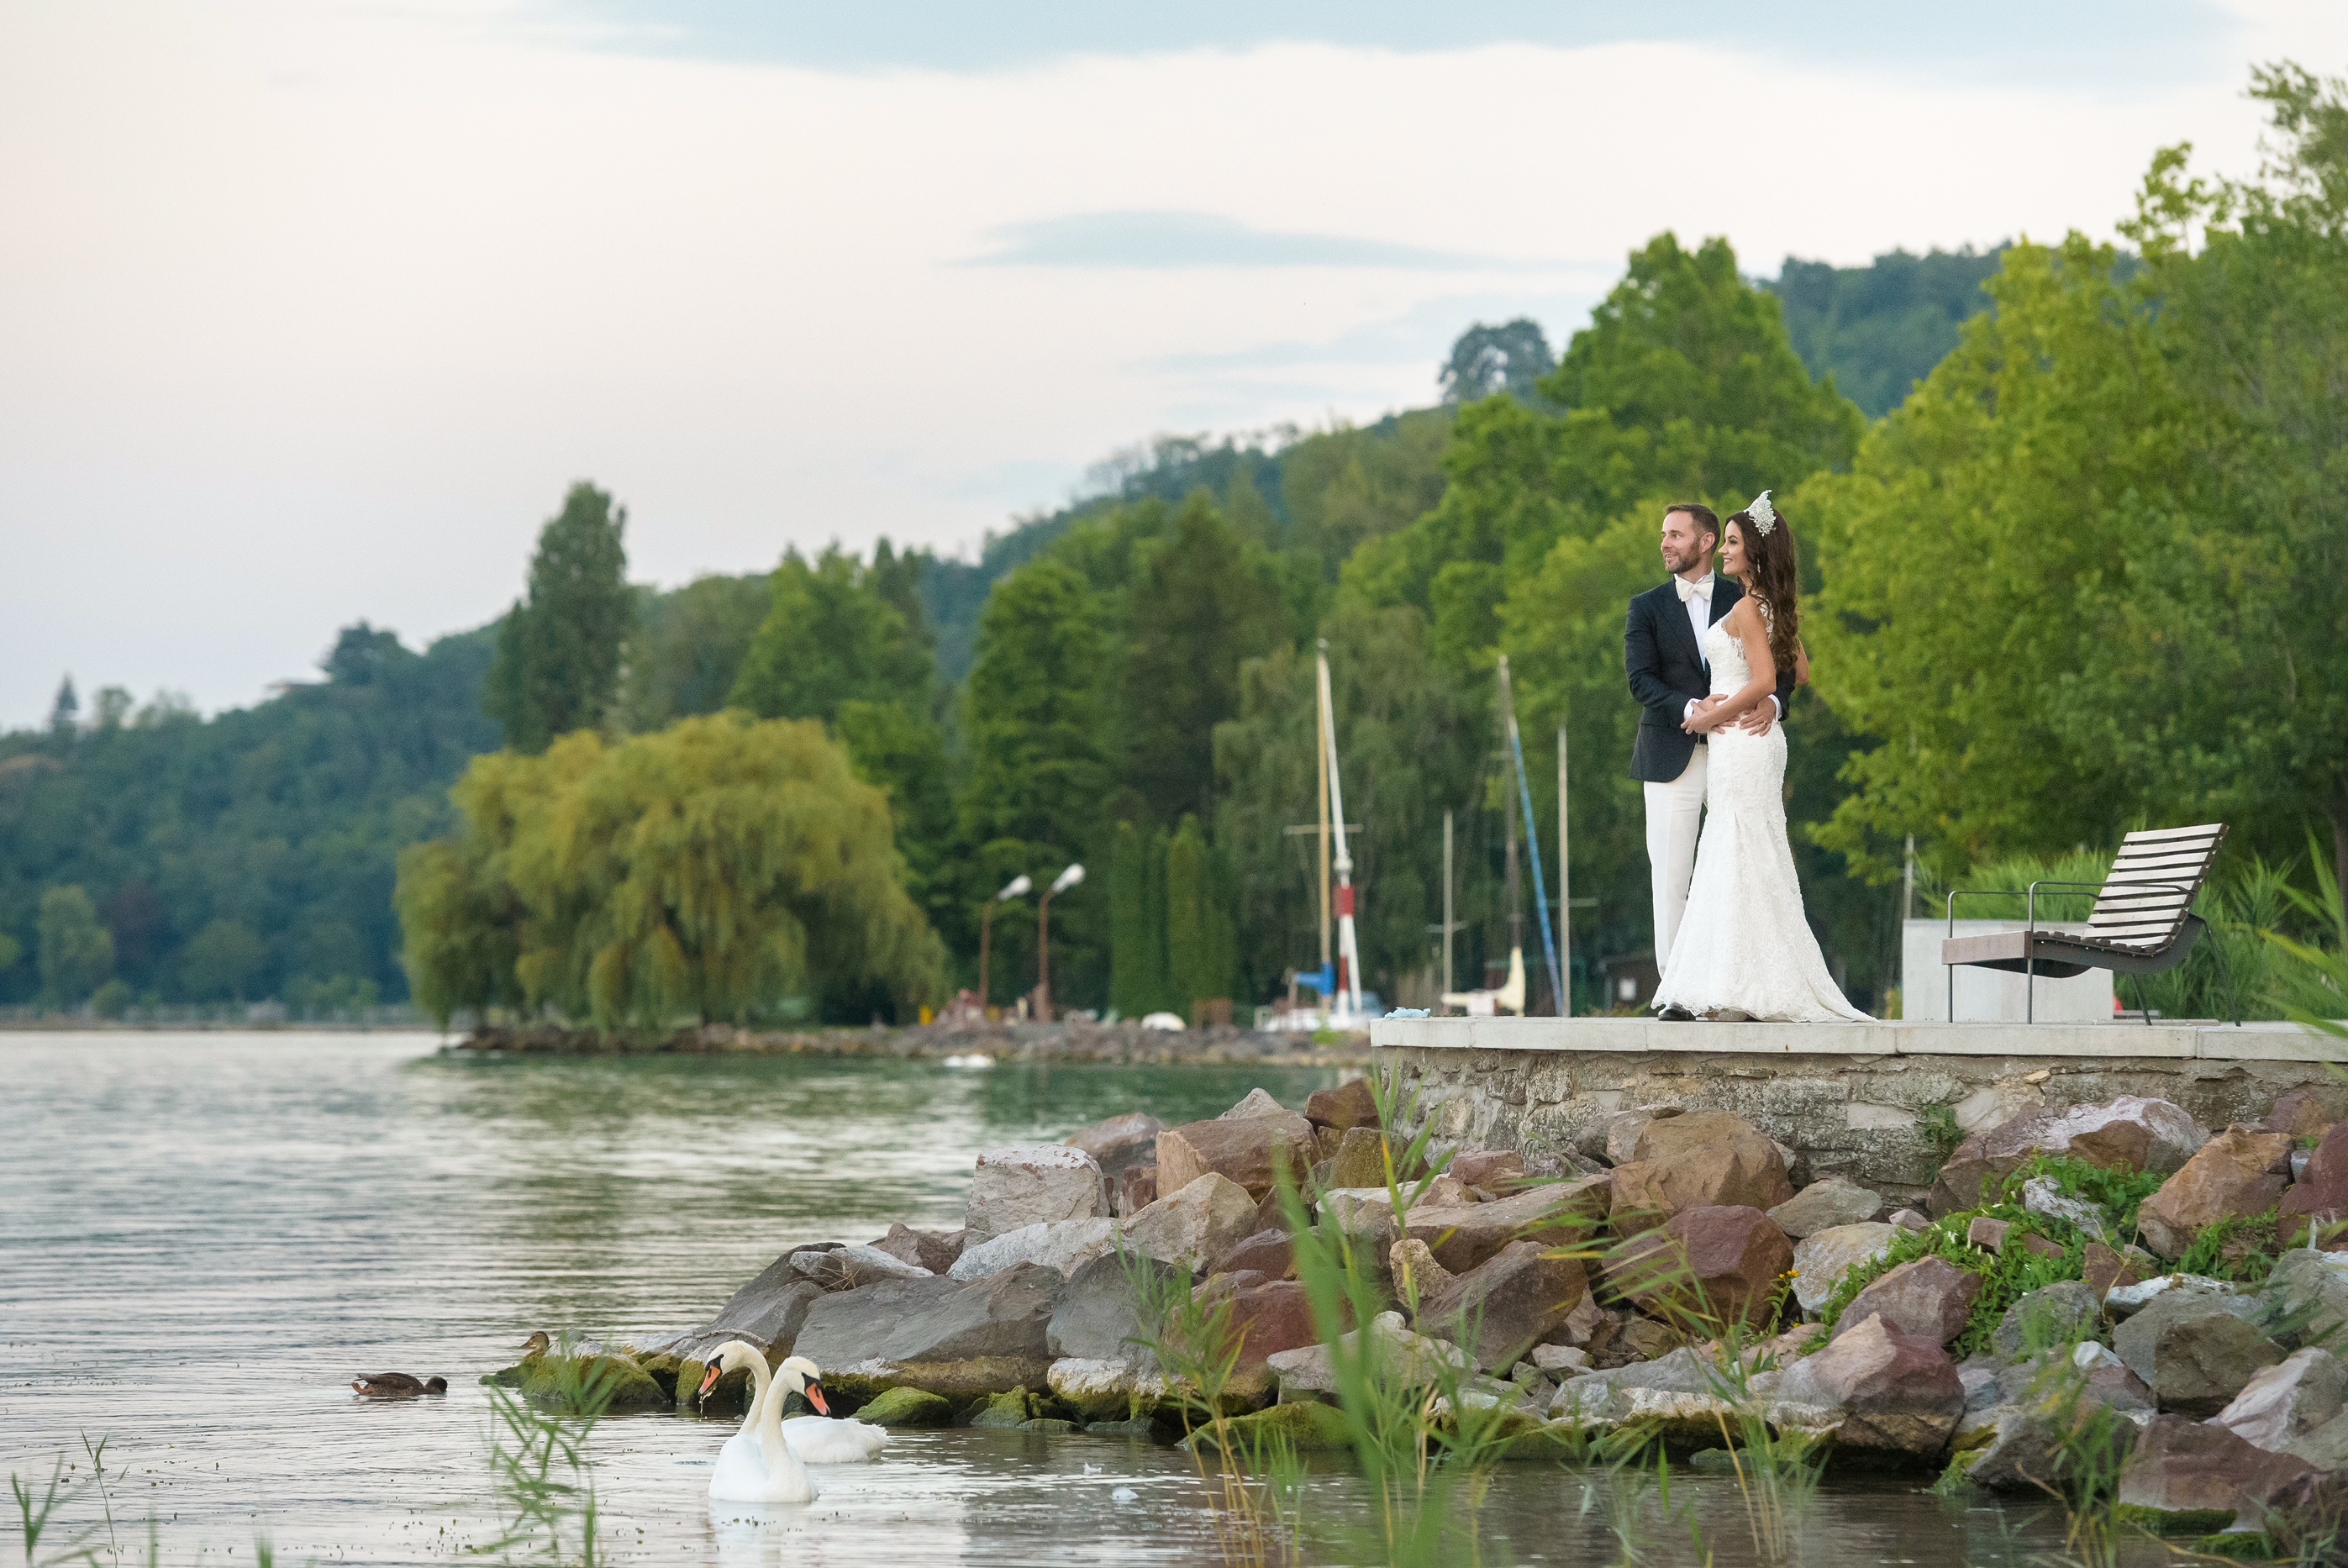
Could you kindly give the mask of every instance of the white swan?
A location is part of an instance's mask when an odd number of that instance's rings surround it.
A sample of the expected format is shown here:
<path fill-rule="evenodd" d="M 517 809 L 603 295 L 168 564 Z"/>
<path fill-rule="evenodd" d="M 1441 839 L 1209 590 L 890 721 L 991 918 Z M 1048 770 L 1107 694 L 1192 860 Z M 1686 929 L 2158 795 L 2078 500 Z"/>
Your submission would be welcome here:
<path fill-rule="evenodd" d="M 714 1501 L 757 1503 L 805 1503 L 815 1500 L 818 1491 L 785 1439 L 779 1419 L 780 1398 L 769 1398 L 775 1387 L 762 1353 L 744 1341 L 731 1340 L 716 1348 L 701 1387 L 700 1397 L 705 1398 L 725 1372 L 747 1368 L 756 1386 L 750 1416 L 744 1424 L 753 1443 L 741 1447 L 744 1431 L 728 1438 L 710 1480 L 709 1496 Z M 802 1376 L 788 1360 L 780 1370 L 795 1388 L 803 1389 Z"/>

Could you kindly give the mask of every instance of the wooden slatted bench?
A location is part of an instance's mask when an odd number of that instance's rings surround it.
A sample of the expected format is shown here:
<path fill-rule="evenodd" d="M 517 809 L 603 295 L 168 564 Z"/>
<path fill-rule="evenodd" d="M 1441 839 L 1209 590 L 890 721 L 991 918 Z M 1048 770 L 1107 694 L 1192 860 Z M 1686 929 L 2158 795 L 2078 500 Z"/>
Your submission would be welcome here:
<path fill-rule="evenodd" d="M 2128 833 L 2105 882 L 2094 884 L 2041 879 L 2024 891 L 1953 889 L 1948 895 L 1950 934 L 1941 950 L 1950 977 L 1950 1020 L 1954 1021 L 1954 968 L 1962 965 L 2026 975 L 2025 1022 L 2034 1022 L 2034 978 L 2070 978 L 2095 967 L 2138 976 L 2164 972 L 2182 963 L 2207 926 L 2190 909 L 2229 830 L 2223 823 Z M 1955 903 L 1959 897 L 2024 897 L 2026 928 L 1963 937 L 1954 936 Z M 2035 900 L 2042 888 L 2057 892 L 2096 892 L 2096 903 L 2085 933 L 2068 933 L 2037 927 Z M 2148 1026 L 2150 1009 L 2140 1006 Z"/>

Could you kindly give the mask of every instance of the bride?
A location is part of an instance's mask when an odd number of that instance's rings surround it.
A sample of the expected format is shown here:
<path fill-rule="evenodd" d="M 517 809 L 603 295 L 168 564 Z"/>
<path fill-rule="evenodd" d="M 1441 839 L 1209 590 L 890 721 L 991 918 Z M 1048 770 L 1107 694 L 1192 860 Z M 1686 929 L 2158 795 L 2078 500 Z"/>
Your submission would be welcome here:
<path fill-rule="evenodd" d="M 1796 545 L 1789 528 L 1766 491 L 1746 510 L 1726 520 L 1720 568 L 1741 581 L 1746 593 L 1705 634 L 1704 652 L 1711 667 L 1711 692 L 1683 727 L 1708 738 L 1710 751 L 1704 815 L 1686 911 L 1652 1005 L 1718 1019 L 1808 1022 L 1865 1019 L 1835 985 L 1807 922 L 1787 835 L 1784 802 L 1787 744 L 1781 725 L 1756 736 L 1733 722 L 1772 696 L 1780 666 L 1790 663 L 1806 684 L 1807 657 L 1799 642 Z"/>

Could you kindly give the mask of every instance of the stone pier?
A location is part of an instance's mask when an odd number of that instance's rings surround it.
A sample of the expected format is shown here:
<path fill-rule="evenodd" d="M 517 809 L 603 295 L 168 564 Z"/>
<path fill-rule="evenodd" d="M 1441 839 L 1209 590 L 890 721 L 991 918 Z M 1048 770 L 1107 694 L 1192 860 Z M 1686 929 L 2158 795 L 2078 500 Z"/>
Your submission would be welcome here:
<path fill-rule="evenodd" d="M 1375 1063 L 1401 1078 L 1410 1128 L 1433 1123 L 1437 1137 L 1462 1146 L 1519 1150 L 1529 1157 L 1602 1154 L 1609 1119 L 1623 1112 L 1663 1106 L 1734 1111 L 1794 1151 L 1797 1184 L 1839 1173 L 1902 1202 L 1922 1199 L 1955 1133 L 1970 1133 L 2028 1110 L 2099 1102 L 2129 1094 L 2173 1100 L 2212 1129 L 2259 1119 L 2280 1094 L 2310 1086 L 2348 1105 L 2348 1082 L 2330 1068 L 2340 1044 L 2289 1025 L 2189 1022 L 2052 1024 L 1893 1022 L 1824 1026 L 1661 1021 L 1644 1018 L 1380 1020 L 1370 1028 Z"/>

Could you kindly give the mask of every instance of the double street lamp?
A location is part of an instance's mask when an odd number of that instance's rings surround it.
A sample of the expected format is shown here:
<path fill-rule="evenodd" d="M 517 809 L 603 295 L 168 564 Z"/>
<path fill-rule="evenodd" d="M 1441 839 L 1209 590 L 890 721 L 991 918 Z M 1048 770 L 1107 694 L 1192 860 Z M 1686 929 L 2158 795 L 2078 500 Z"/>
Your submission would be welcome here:
<path fill-rule="evenodd" d="M 1039 901 L 1039 911 L 1037 1010 L 1039 1021 L 1049 1023 L 1052 1019 L 1048 950 L 1048 910 L 1052 897 L 1081 882 L 1085 876 L 1085 868 L 1079 863 L 1071 863 L 1059 875 Z"/>
<path fill-rule="evenodd" d="M 982 908 L 982 939 L 979 971 L 979 1005 L 983 1014 L 990 1002 L 989 975 L 992 918 L 995 906 L 1032 891 L 1032 880 L 1023 872 L 1006 884 Z"/>

